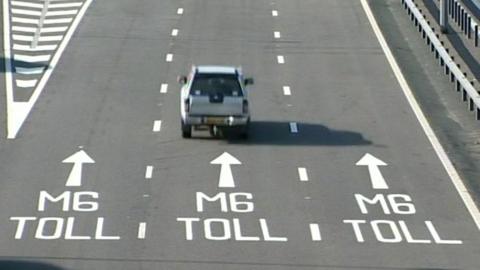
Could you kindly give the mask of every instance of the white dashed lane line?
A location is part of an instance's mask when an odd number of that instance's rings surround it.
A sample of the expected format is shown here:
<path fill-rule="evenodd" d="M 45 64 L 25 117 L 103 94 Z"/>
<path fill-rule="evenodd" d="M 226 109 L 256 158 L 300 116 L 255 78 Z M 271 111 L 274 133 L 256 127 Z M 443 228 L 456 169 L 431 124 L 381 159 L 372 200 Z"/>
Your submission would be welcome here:
<path fill-rule="evenodd" d="M 320 241 L 322 240 L 319 226 L 318 224 L 312 223 L 311 225 L 310 223 L 310 228 L 312 239 L 312 241 Z"/>
<path fill-rule="evenodd" d="M 184 13 L 184 9 L 182 8 L 178 8 L 177 10 L 177 14 L 180 15 L 182 15 Z"/>
<path fill-rule="evenodd" d="M 168 91 L 168 84 L 164 83 L 165 84 L 161 84 L 160 91 L 160 93 L 167 93 Z"/>
<path fill-rule="evenodd" d="M 162 121 L 160 120 L 156 120 L 155 122 L 154 120 L 153 128 L 153 132 L 160 132 L 161 130 Z"/>
<path fill-rule="evenodd" d="M 170 53 L 166 55 L 166 62 L 172 62 L 173 60 L 173 54 L 170 54 Z"/>
<path fill-rule="evenodd" d="M 153 171 L 154 167 L 152 166 L 147 166 L 146 169 L 145 174 L 145 178 L 147 179 L 151 179 L 153 175 Z"/>
<path fill-rule="evenodd" d="M 296 122 L 290 122 L 290 132 L 293 133 L 298 133 L 298 127 Z"/>
<path fill-rule="evenodd" d="M 273 17 L 277 17 L 278 15 L 278 11 L 276 10 L 272 10 L 272 15 Z"/>
<path fill-rule="evenodd" d="M 140 224 L 139 222 L 138 233 L 138 239 L 145 239 L 146 235 L 146 224 L 147 226 L 146 222 L 141 222 Z"/>
<path fill-rule="evenodd" d="M 274 38 L 277 39 L 281 38 L 281 33 L 279 31 L 275 31 L 274 34 Z"/>
<path fill-rule="evenodd" d="M 171 36 L 178 36 L 179 30 L 177 29 L 173 29 L 171 33 Z"/>
<path fill-rule="evenodd" d="M 299 167 L 298 170 L 299 180 L 302 181 L 309 181 L 309 179 L 308 174 L 306 168 L 302 167 Z"/>
<path fill-rule="evenodd" d="M 284 56 L 280 55 L 278 55 L 277 58 L 277 62 L 280 64 L 284 64 L 285 63 L 285 59 Z"/>
<path fill-rule="evenodd" d="M 285 96 L 290 96 L 291 94 L 291 90 L 290 86 L 283 86 L 283 92 Z"/>

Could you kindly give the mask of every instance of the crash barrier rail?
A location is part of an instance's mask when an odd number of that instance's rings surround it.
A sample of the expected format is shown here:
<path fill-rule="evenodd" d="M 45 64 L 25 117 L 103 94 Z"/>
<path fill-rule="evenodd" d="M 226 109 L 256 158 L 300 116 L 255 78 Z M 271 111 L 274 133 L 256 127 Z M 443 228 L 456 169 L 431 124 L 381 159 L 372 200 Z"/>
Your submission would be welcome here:
<path fill-rule="evenodd" d="M 479 23 L 475 21 L 474 17 L 468 13 L 467 9 L 465 8 L 459 0 L 448 0 L 448 13 L 451 18 L 458 26 L 467 38 L 470 39 L 473 37 L 475 47 L 479 47 L 479 40 L 480 36 Z"/>
<path fill-rule="evenodd" d="M 464 102 L 468 102 L 468 109 L 475 112 L 476 119 L 480 121 L 480 96 L 471 82 L 467 79 L 466 74 L 462 73 L 458 65 L 454 61 L 452 57 L 448 54 L 448 50 L 443 46 L 443 42 L 440 41 L 438 36 L 430 26 L 424 15 L 419 10 L 413 0 L 402 0 L 403 5 L 411 19 L 422 35 L 430 49 L 435 55 L 436 59 L 439 59 L 439 65 L 444 68 L 445 75 L 450 75 L 450 81 L 455 84 L 456 91 L 461 93 L 462 99 Z"/>

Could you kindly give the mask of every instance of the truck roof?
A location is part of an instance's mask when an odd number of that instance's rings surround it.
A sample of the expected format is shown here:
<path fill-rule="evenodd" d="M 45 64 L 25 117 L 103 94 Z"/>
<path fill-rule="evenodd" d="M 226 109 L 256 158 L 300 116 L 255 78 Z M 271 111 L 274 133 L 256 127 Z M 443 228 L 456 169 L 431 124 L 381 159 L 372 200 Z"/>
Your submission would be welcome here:
<path fill-rule="evenodd" d="M 223 74 L 236 74 L 237 72 L 237 68 L 232 66 L 228 66 L 210 65 L 204 65 L 200 66 L 196 66 L 197 72 L 200 73 L 204 73 Z"/>

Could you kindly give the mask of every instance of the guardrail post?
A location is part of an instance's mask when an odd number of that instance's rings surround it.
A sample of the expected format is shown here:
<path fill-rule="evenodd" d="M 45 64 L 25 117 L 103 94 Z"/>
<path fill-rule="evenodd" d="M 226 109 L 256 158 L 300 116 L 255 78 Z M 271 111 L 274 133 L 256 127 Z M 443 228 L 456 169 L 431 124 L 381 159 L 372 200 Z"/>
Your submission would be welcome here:
<path fill-rule="evenodd" d="M 440 6 L 440 29 L 442 33 L 447 33 L 448 31 L 447 24 L 448 26 L 448 4 L 447 0 L 439 0 L 441 1 Z"/>
<path fill-rule="evenodd" d="M 464 11 L 463 7 L 459 10 L 461 10 L 460 13 L 460 27 L 463 32 L 464 30 Z"/>
<path fill-rule="evenodd" d="M 471 31 L 472 17 L 470 16 L 468 16 L 467 25 L 467 35 L 468 39 L 471 39 Z"/>
<path fill-rule="evenodd" d="M 474 30 L 475 34 L 474 32 L 475 36 L 475 46 L 478 47 L 479 41 L 479 36 L 478 25 L 479 24 L 475 25 L 475 32 Z"/>
<path fill-rule="evenodd" d="M 453 7 L 453 15 L 452 13 L 453 19 L 456 23 L 457 21 L 457 4 L 455 1 Z"/>

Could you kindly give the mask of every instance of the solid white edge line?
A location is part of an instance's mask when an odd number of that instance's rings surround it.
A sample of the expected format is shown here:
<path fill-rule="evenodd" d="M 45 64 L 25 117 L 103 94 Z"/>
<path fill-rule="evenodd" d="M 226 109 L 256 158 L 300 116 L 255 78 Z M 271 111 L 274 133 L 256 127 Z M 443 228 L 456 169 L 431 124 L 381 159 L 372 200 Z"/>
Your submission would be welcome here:
<path fill-rule="evenodd" d="M 299 167 L 298 170 L 299 180 L 302 181 L 309 181 L 308 174 L 306 168 L 302 167 Z"/>
<path fill-rule="evenodd" d="M 147 166 L 146 169 L 145 174 L 145 178 L 147 179 L 151 179 L 153 175 L 153 166 Z"/>
<path fill-rule="evenodd" d="M 145 239 L 146 233 L 146 224 L 147 226 L 146 222 L 141 222 L 140 224 L 139 222 L 138 233 L 138 239 Z"/>
<path fill-rule="evenodd" d="M 367 0 L 361 0 L 362 6 L 387 59 L 395 75 L 408 102 L 422 127 L 425 134 L 428 138 L 442 164 L 472 217 L 478 229 L 480 230 L 480 213 L 478 208 L 458 173 L 440 142 L 434 132 L 419 105 L 414 95 L 394 57 L 385 39 L 371 10 Z"/>
<path fill-rule="evenodd" d="M 320 230 L 319 225 L 315 223 L 313 223 L 309 224 L 309 225 L 311 233 L 312 241 L 321 241 L 322 239 Z"/>

